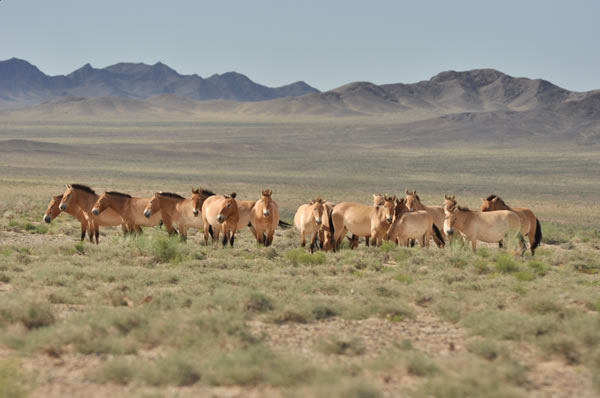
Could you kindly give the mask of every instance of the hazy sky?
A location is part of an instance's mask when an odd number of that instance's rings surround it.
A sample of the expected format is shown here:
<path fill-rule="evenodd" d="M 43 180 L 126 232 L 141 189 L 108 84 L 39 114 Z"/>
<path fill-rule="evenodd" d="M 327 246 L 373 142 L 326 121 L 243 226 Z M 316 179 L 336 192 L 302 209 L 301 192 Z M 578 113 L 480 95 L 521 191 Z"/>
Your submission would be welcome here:
<path fill-rule="evenodd" d="M 462 1 L 456 0 L 366 1 L 249 0 L 243 1 L 109 0 L 1 0 L 0 5 L 0 60 L 18 57 L 31 62 L 50 75 L 67 74 L 88 62 L 98 69 L 121 61 L 150 63 L 163 62 L 182 74 L 196 73 L 203 77 L 234 70 L 261 84 L 275 87 L 301 79 L 323 91 L 354 81 L 370 81 L 378 84 L 426 80 L 441 71 L 492 67 L 511 75 L 546 79 L 568 89 L 582 91 L 600 88 L 600 1 L 536 1 Z"/>

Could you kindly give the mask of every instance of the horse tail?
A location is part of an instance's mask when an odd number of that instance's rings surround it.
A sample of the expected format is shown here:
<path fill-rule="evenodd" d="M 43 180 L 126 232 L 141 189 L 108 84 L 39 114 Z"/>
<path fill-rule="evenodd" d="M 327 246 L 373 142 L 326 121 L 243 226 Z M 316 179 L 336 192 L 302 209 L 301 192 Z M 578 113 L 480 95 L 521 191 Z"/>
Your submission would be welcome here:
<path fill-rule="evenodd" d="M 432 228 L 435 234 L 440 242 L 440 244 L 438 244 L 438 247 L 443 247 L 445 244 L 445 242 L 441 233 L 437 226 L 434 224 L 432 224 Z"/>
<path fill-rule="evenodd" d="M 334 228 L 334 224 L 332 218 L 333 206 L 328 212 L 328 217 L 329 231 L 333 247 L 332 248 L 333 252 L 337 252 L 337 243 L 334 239 L 334 233 L 335 229 Z"/>
<path fill-rule="evenodd" d="M 213 233 L 212 225 L 209 225 L 209 226 L 208 230 L 211 237 L 212 238 L 214 238 L 214 231 Z"/>
<path fill-rule="evenodd" d="M 541 242 L 542 238 L 542 234 L 541 225 L 539 221 L 540 220 L 536 218 L 536 225 L 535 236 L 533 244 L 531 246 L 531 250 L 533 255 L 534 250 L 538 247 Z"/>
<path fill-rule="evenodd" d="M 278 226 L 282 228 L 283 229 L 287 229 L 291 227 L 291 224 L 288 223 L 284 221 L 280 220 L 278 224 Z"/>

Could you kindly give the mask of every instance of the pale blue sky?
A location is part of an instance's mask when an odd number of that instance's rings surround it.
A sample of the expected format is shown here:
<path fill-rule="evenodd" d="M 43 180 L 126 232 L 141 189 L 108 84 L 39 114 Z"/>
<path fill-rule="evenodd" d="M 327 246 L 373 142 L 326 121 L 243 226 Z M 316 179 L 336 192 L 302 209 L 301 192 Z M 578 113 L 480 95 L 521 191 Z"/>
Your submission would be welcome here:
<path fill-rule="evenodd" d="M 16 57 L 28 60 L 49 75 L 67 74 L 87 63 L 99 68 L 123 61 L 153 63 L 161 61 L 183 74 L 195 73 L 204 77 L 233 70 L 245 74 L 258 83 L 274 87 L 302 79 L 323 91 L 354 81 L 370 81 L 378 84 L 399 82 L 410 83 L 427 79 L 441 71 L 491 67 L 512 75 L 546 79 L 567 89 L 582 91 L 600 88 L 600 1 L 591 0 L 551 1 L 432 1 L 352 1 L 314 1 L 256 0 L 250 1 L 104 0 L 1 0 L 0 5 L 0 60 Z"/>

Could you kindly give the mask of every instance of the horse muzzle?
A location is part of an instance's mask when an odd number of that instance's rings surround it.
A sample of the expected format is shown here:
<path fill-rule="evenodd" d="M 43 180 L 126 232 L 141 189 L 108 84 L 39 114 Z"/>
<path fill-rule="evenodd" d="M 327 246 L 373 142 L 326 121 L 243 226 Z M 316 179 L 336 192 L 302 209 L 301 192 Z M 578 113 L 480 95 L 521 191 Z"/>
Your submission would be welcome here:
<path fill-rule="evenodd" d="M 61 211 L 65 211 L 67 209 L 67 205 L 63 203 L 64 204 L 60 204 L 59 208 Z"/>
<path fill-rule="evenodd" d="M 47 223 L 50 223 L 51 221 L 51 217 L 49 215 L 45 215 L 43 218 L 43 221 Z"/>
<path fill-rule="evenodd" d="M 321 225 L 322 221 L 321 218 L 316 218 L 315 221 L 317 225 Z"/>
<path fill-rule="evenodd" d="M 101 213 L 100 212 L 98 208 L 93 208 L 92 210 L 92 214 L 96 216 L 97 216 Z"/>
<path fill-rule="evenodd" d="M 411 207 L 409 208 L 408 209 L 409 212 L 413 212 L 413 208 Z"/>
<path fill-rule="evenodd" d="M 196 208 L 194 208 L 193 210 L 193 214 L 196 218 L 199 214 L 199 210 Z"/>
<path fill-rule="evenodd" d="M 144 213 L 144 215 L 146 218 L 150 218 L 152 214 L 151 210 L 145 210 Z"/>
<path fill-rule="evenodd" d="M 450 228 L 451 229 L 446 229 L 445 232 L 447 235 L 453 235 L 454 231 L 454 229 Z"/>
<path fill-rule="evenodd" d="M 264 210 L 263 213 L 264 216 L 267 217 L 271 214 L 270 213 L 268 210 Z"/>
<path fill-rule="evenodd" d="M 393 218 L 394 217 L 386 217 L 386 220 L 388 224 L 392 224 Z"/>
<path fill-rule="evenodd" d="M 216 219 L 218 222 L 222 224 L 225 220 L 225 217 L 221 214 L 219 214 Z"/>

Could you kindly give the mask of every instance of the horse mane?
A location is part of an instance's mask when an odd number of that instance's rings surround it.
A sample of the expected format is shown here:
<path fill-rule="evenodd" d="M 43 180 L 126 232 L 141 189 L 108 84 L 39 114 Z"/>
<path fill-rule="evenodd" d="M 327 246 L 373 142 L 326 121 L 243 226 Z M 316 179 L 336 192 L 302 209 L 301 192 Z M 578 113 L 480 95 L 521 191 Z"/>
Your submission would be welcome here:
<path fill-rule="evenodd" d="M 500 199 L 497 195 L 493 194 L 491 194 L 485 199 L 488 201 L 490 201 L 496 198 Z"/>
<path fill-rule="evenodd" d="M 105 192 L 105 194 L 110 195 L 120 196 L 129 198 L 133 197 L 129 194 L 115 191 L 108 191 L 110 192 Z"/>
<path fill-rule="evenodd" d="M 95 192 L 95 191 L 88 186 L 80 184 L 71 184 L 70 186 L 75 189 L 81 190 L 93 195 L 97 194 Z"/>
<path fill-rule="evenodd" d="M 474 212 L 471 209 L 465 206 L 463 206 L 457 205 L 457 209 L 460 211 L 469 212 Z"/>
<path fill-rule="evenodd" d="M 216 195 L 215 193 L 209 190 L 200 187 L 197 189 L 193 189 L 192 187 L 192 193 L 194 194 L 198 194 L 207 196 L 207 197 Z"/>
<path fill-rule="evenodd" d="M 185 198 L 178 194 L 170 192 L 161 192 L 163 191 L 157 193 L 161 196 L 162 196 L 179 199 L 185 199 Z"/>
<path fill-rule="evenodd" d="M 54 196 L 53 199 L 56 200 L 62 200 L 62 199 L 64 195 L 62 194 L 56 196 Z"/>

